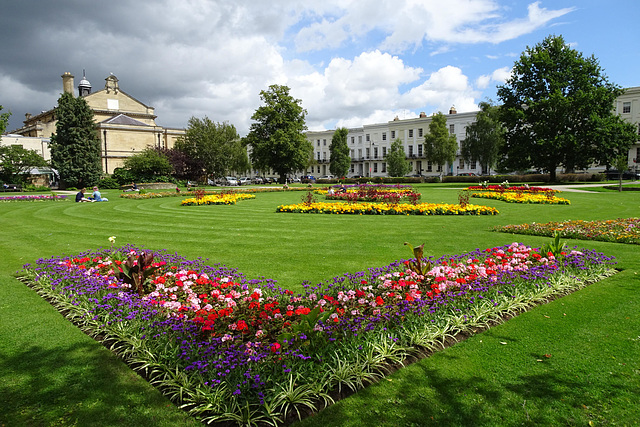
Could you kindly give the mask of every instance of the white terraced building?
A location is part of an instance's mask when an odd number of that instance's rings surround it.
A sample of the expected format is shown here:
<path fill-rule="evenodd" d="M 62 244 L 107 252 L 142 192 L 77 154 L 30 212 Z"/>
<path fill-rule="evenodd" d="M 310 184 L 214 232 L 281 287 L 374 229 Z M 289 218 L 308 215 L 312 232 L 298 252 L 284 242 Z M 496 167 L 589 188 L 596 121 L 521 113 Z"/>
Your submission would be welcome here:
<path fill-rule="evenodd" d="M 389 150 L 392 142 L 399 137 L 403 144 L 404 150 L 412 169 L 408 175 L 438 176 L 450 174 L 455 175 L 472 173 L 478 175 L 482 174 L 481 166 L 476 162 L 465 162 L 461 155 L 459 147 L 453 164 L 446 164 L 441 168 L 426 159 L 423 150 L 424 135 L 429 132 L 431 117 L 422 112 L 418 118 L 401 120 L 397 118 L 386 123 L 373 124 L 349 129 L 347 140 L 350 150 L 351 164 L 348 176 L 383 177 L 388 175 L 384 158 Z M 329 175 L 329 148 L 335 129 L 324 131 L 310 131 L 306 133 L 307 139 L 313 144 L 315 164 L 308 167 L 304 175 L 322 176 Z M 636 125 L 640 136 L 640 87 L 633 87 L 625 90 L 624 94 L 617 98 L 614 109 L 622 118 Z M 457 113 L 453 106 L 446 116 L 449 132 L 455 135 L 459 145 L 466 136 L 466 127 L 475 121 L 477 111 Z M 629 169 L 638 171 L 638 163 L 640 163 L 640 144 L 636 143 L 629 151 L 628 163 Z M 605 169 L 603 165 L 594 165 L 589 172 L 601 172 Z"/>

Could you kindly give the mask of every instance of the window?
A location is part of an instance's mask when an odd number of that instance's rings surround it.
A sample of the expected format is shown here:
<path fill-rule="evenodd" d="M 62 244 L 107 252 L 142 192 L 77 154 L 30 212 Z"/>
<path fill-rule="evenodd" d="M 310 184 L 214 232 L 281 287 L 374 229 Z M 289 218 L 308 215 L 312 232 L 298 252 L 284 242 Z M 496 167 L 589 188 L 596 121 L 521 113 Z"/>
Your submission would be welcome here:
<path fill-rule="evenodd" d="M 320 141 L 318 138 L 317 142 L 317 146 L 320 147 Z"/>
<path fill-rule="evenodd" d="M 454 134 L 455 132 L 455 124 L 450 124 L 449 129 L 450 134 Z"/>
<path fill-rule="evenodd" d="M 369 158 L 370 158 L 370 148 L 366 148 L 366 157 Z"/>
<path fill-rule="evenodd" d="M 432 165 L 431 161 L 427 161 L 427 170 L 425 171 L 429 172 L 432 172 Z"/>
<path fill-rule="evenodd" d="M 358 158 L 361 159 L 362 159 L 362 149 L 358 149 Z"/>
<path fill-rule="evenodd" d="M 420 128 L 418 130 L 418 137 L 423 137 L 423 130 L 424 129 Z"/>
<path fill-rule="evenodd" d="M 422 170 L 422 163 L 421 161 L 417 161 L 416 164 L 416 172 L 419 174 L 421 174 Z"/>
<path fill-rule="evenodd" d="M 409 145 L 408 148 L 408 152 L 410 157 L 413 157 L 413 147 L 414 149 L 413 145 Z"/>
<path fill-rule="evenodd" d="M 409 128 L 408 133 L 409 138 L 413 138 L 413 129 L 410 129 Z"/>
<path fill-rule="evenodd" d="M 326 139 L 323 139 L 323 146 L 326 146 Z"/>
<path fill-rule="evenodd" d="M 382 135 L 382 140 L 385 141 L 386 141 L 386 132 L 383 132 Z"/>
<path fill-rule="evenodd" d="M 369 142 L 370 140 L 370 134 L 366 134 L 366 141 Z"/>
<path fill-rule="evenodd" d="M 442 165 L 438 165 L 437 168 L 436 172 L 437 171 L 438 172 L 442 172 L 443 168 L 442 170 Z"/>
<path fill-rule="evenodd" d="M 376 162 L 374 163 L 373 164 L 373 172 L 376 173 L 378 172 L 378 163 Z"/>
<path fill-rule="evenodd" d="M 351 149 L 351 152 L 350 157 L 353 159 L 355 155 L 355 150 L 353 149 Z"/>
<path fill-rule="evenodd" d="M 355 165 L 353 164 L 352 163 L 350 169 L 351 173 L 354 173 L 355 171 Z"/>
<path fill-rule="evenodd" d="M 383 158 L 386 157 L 387 153 L 387 147 L 382 147 L 382 154 Z"/>
<path fill-rule="evenodd" d="M 631 113 L 631 102 L 623 102 L 623 108 L 622 113 Z"/>
<path fill-rule="evenodd" d="M 391 139 L 395 139 L 396 135 L 395 131 L 391 131 Z"/>
<path fill-rule="evenodd" d="M 374 147 L 374 159 L 377 159 L 378 157 L 378 147 Z"/>
<path fill-rule="evenodd" d="M 326 161 L 327 155 L 327 153 L 325 152 L 323 152 L 323 160 Z"/>
<path fill-rule="evenodd" d="M 459 167 L 460 169 L 464 169 L 464 159 L 461 158 L 459 161 Z"/>
<path fill-rule="evenodd" d="M 320 152 L 317 152 L 317 159 L 319 162 L 321 154 Z"/>
<path fill-rule="evenodd" d="M 381 171 L 382 173 L 386 173 L 386 163 L 382 163 Z"/>
<path fill-rule="evenodd" d="M 362 135 L 358 136 L 358 143 L 362 143 L 362 136 L 360 136 Z"/>
<path fill-rule="evenodd" d="M 353 135 L 351 138 L 351 143 L 354 144 L 355 142 L 355 138 Z"/>
<path fill-rule="evenodd" d="M 317 172 L 319 175 L 320 171 L 320 166 L 317 166 Z"/>
<path fill-rule="evenodd" d="M 471 162 L 470 165 L 470 169 L 475 170 L 476 168 L 476 162 L 474 161 L 475 162 Z"/>
<path fill-rule="evenodd" d="M 423 146 L 422 144 L 418 144 L 418 156 L 421 157 L 423 156 Z"/>

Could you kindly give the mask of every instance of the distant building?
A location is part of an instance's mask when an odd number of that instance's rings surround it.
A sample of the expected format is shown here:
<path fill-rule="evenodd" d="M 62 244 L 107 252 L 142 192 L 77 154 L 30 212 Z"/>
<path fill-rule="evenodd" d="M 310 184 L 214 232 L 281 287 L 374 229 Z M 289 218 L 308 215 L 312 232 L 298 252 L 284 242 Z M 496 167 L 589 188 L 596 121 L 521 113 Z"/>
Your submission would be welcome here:
<path fill-rule="evenodd" d="M 122 166 L 126 158 L 142 151 L 148 147 L 157 147 L 172 148 L 177 138 L 185 134 L 185 129 L 169 128 L 160 126 L 155 123 L 156 116 L 153 107 L 148 106 L 129 95 L 120 89 L 117 77 L 112 74 L 105 79 L 105 85 L 103 89 L 92 93 L 91 85 L 84 75 L 78 86 L 78 96 L 82 96 L 93 111 L 94 117 L 101 142 L 103 172 L 111 174 L 115 168 Z M 56 130 L 55 108 L 36 115 L 26 113 L 23 127 L 11 133 L 31 137 L 48 139 Z M 74 94 L 74 76 L 66 71 L 62 76 L 64 92 Z"/>
<path fill-rule="evenodd" d="M 349 129 L 347 140 L 350 150 L 351 164 L 348 176 L 383 177 L 388 175 L 384 159 L 393 141 L 398 138 L 402 141 L 406 157 L 412 167 L 409 175 L 437 176 L 443 174 L 482 174 L 481 166 L 476 162 L 465 162 L 458 147 L 457 156 L 453 163 L 445 165 L 441 168 L 427 160 L 423 150 L 424 135 L 429 132 L 430 117 L 421 112 L 419 117 L 401 120 L 397 117 L 385 123 L 373 124 Z M 334 130 L 310 131 L 305 135 L 313 146 L 314 164 L 308 167 L 304 174 L 319 176 L 329 175 L 329 148 Z M 625 90 L 624 94 L 616 99 L 614 109 L 623 119 L 635 125 L 640 135 L 640 87 L 633 87 Z M 475 121 L 477 112 L 457 113 L 455 107 L 451 107 L 446 117 L 450 133 L 455 134 L 459 147 L 462 140 L 466 139 L 466 127 Z M 628 163 L 629 169 L 638 171 L 640 164 L 640 136 L 638 141 L 629 151 Z M 590 172 L 604 172 L 604 165 L 593 165 Z"/>
<path fill-rule="evenodd" d="M 434 176 L 451 174 L 470 173 L 480 174 L 481 170 L 477 162 L 465 163 L 458 148 L 458 156 L 453 164 L 441 165 L 436 165 L 427 160 L 424 151 L 424 137 L 429 131 L 431 117 L 422 112 L 418 118 L 400 120 L 397 116 L 390 122 L 362 126 L 357 128 L 350 128 L 347 137 L 347 144 L 350 149 L 351 164 L 348 176 L 381 177 L 388 176 L 385 158 L 394 140 L 399 139 L 403 142 L 403 147 L 411 168 L 409 175 L 415 175 Z M 305 175 L 313 175 L 318 176 L 329 175 L 329 148 L 334 130 L 312 131 L 306 133 L 307 139 L 312 143 L 314 150 L 314 164 L 305 171 Z M 475 121 L 476 112 L 457 113 L 455 107 L 451 107 L 446 117 L 450 135 L 455 133 L 458 143 L 466 137 L 466 127 Z"/>

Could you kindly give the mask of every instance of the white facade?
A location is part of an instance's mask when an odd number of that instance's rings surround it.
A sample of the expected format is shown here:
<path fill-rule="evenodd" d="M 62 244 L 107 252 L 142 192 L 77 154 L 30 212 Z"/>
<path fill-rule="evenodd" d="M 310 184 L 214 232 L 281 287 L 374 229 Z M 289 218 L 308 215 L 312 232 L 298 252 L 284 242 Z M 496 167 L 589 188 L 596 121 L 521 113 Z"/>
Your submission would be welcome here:
<path fill-rule="evenodd" d="M 397 118 L 386 123 L 366 125 L 360 128 L 350 128 L 347 137 L 347 144 L 350 150 L 351 165 L 347 176 L 382 177 L 388 176 L 386 163 L 384 158 L 390 149 L 392 142 L 399 138 L 403 143 L 404 150 L 411 167 L 409 175 L 437 176 L 441 174 L 480 173 L 480 167 L 476 163 L 470 164 L 463 161 L 458 150 L 458 155 L 453 164 L 443 165 L 442 169 L 426 160 L 423 150 L 424 137 L 429 131 L 431 116 L 421 113 L 420 117 L 416 118 L 401 120 Z M 329 175 L 329 148 L 334 130 L 311 131 L 306 134 L 314 149 L 313 156 L 315 163 L 306 170 L 306 175 L 322 176 Z M 450 133 L 455 134 L 458 144 L 466 135 L 466 127 L 475 120 L 476 112 L 458 113 L 453 108 L 446 116 Z"/>
<path fill-rule="evenodd" d="M 49 147 L 50 139 L 42 137 L 30 137 L 13 134 L 0 135 L 0 145 L 11 146 L 19 146 L 25 149 L 35 151 L 47 161 L 51 160 L 50 150 Z"/>
<path fill-rule="evenodd" d="M 350 149 L 351 166 L 347 176 L 381 177 L 388 176 L 384 159 L 393 141 L 398 138 L 402 140 L 404 149 L 411 166 L 411 170 L 408 175 L 440 176 L 450 174 L 454 175 L 472 173 L 479 175 L 482 173 L 481 166 L 476 162 L 468 163 L 462 158 L 459 147 L 454 163 L 445 165 L 442 169 L 426 160 L 423 150 L 424 135 L 428 133 L 431 117 L 421 113 L 419 118 L 401 120 L 397 118 L 386 123 L 374 124 L 348 130 L 347 143 Z M 629 151 L 628 162 L 630 170 L 640 171 L 640 87 L 633 87 L 625 90 L 624 94 L 617 98 L 613 110 L 627 121 L 635 125 L 638 130 L 639 139 Z M 315 163 L 308 168 L 305 174 L 317 176 L 329 175 L 329 148 L 334 130 L 310 131 L 306 135 L 313 145 Z M 453 107 L 445 117 L 451 134 L 455 134 L 458 144 L 466 137 L 466 127 L 475 121 L 477 111 L 464 113 L 456 113 Z M 604 165 L 594 165 L 590 172 L 604 172 Z"/>

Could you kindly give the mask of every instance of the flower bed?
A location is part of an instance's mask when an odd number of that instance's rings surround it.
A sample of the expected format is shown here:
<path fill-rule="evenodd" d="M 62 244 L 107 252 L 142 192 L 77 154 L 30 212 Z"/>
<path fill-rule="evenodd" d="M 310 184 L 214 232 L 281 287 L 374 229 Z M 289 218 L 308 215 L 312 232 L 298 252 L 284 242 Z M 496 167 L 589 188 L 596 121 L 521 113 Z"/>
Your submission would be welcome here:
<path fill-rule="evenodd" d="M 570 201 L 567 199 L 558 197 L 551 193 L 528 193 L 506 192 L 481 192 L 479 193 L 473 192 L 470 197 L 491 199 L 504 201 L 510 203 L 539 204 L 558 204 L 569 205 Z"/>
<path fill-rule="evenodd" d="M 289 191 L 309 191 L 314 190 L 314 188 L 302 187 L 292 187 L 288 188 L 278 187 L 272 187 L 268 188 L 244 188 L 241 190 L 226 189 L 222 190 L 198 190 L 204 192 L 205 195 L 226 194 L 239 192 L 246 193 L 280 192 Z M 163 192 L 143 192 L 137 193 L 133 192 L 120 194 L 120 198 L 135 199 L 147 199 L 156 198 L 173 197 L 196 196 L 196 190 L 192 191 L 182 192 L 171 191 Z"/>
<path fill-rule="evenodd" d="M 363 185 L 335 186 L 330 189 L 319 189 L 314 192 L 325 195 L 327 200 L 339 200 L 351 202 L 362 201 L 370 202 L 397 203 L 401 201 L 408 201 L 415 204 L 420 199 L 421 194 L 415 192 L 411 186 L 402 185 L 364 184 Z"/>
<path fill-rule="evenodd" d="M 205 196 L 191 198 L 183 200 L 181 203 L 182 206 L 205 205 L 229 205 L 236 204 L 237 200 L 242 200 L 255 198 L 255 195 L 250 194 L 238 193 L 222 193 L 224 194 L 203 195 Z"/>
<path fill-rule="evenodd" d="M 558 232 L 561 237 L 585 240 L 593 240 L 620 243 L 640 244 L 640 218 L 629 218 L 623 219 L 619 218 L 614 220 L 592 221 L 577 220 L 557 222 L 550 222 L 541 224 L 537 223 L 514 225 L 495 227 L 491 230 L 496 231 L 528 235 L 551 236 Z"/>
<path fill-rule="evenodd" d="M 512 315 L 550 297 L 567 293 L 613 273 L 611 259 L 593 251 L 575 249 L 557 256 L 516 243 L 442 258 L 399 261 L 383 267 L 338 277 L 297 294 L 276 287 L 271 280 L 250 280 L 236 270 L 161 252 L 153 253 L 129 246 L 82 253 L 76 256 L 42 259 L 24 268 L 21 278 L 85 331 L 104 341 L 134 368 L 141 371 L 170 398 L 202 422 L 229 421 L 244 423 L 259 421 L 277 423 L 303 408 L 314 410 L 334 402 L 330 392 L 347 388 L 355 390 L 382 377 L 388 366 L 427 349 L 438 349 L 446 336 L 487 326 L 508 314 Z"/>
<path fill-rule="evenodd" d="M 457 204 L 437 204 L 431 203 L 409 204 L 373 203 L 366 202 L 342 203 L 313 202 L 311 203 L 302 203 L 290 205 L 281 205 L 277 207 L 276 212 L 302 213 L 343 214 L 368 215 L 495 215 L 499 213 L 497 209 L 490 207 L 468 204 L 464 206 Z"/>
<path fill-rule="evenodd" d="M 52 194 L 50 195 L 28 195 L 8 196 L 4 196 L 0 197 L 0 202 L 26 201 L 63 201 L 68 200 L 67 195 L 56 195 Z"/>
<path fill-rule="evenodd" d="M 508 192 L 531 193 L 535 194 L 542 193 L 556 193 L 561 191 L 546 187 L 531 187 L 527 185 L 523 186 L 515 186 L 493 185 L 488 185 L 484 186 L 480 185 L 478 186 L 471 186 L 466 189 L 473 191 L 477 190 L 497 192 Z"/>

